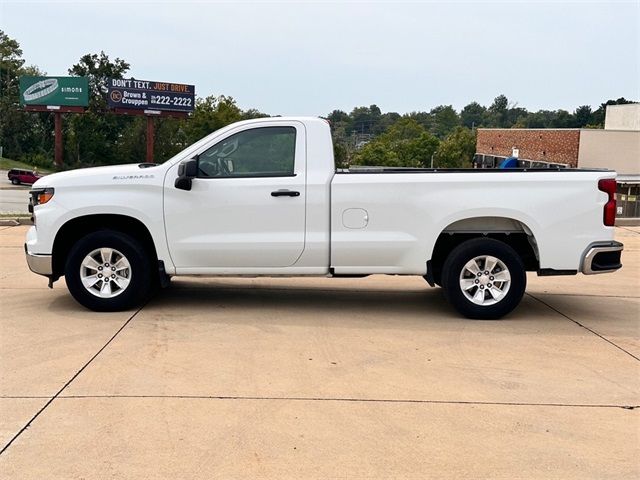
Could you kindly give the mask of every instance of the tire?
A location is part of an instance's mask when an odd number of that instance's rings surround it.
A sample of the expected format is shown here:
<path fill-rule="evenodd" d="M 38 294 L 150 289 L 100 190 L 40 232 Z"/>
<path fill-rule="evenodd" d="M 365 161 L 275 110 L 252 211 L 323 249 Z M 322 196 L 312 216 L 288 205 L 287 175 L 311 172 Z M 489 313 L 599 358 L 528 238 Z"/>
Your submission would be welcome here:
<path fill-rule="evenodd" d="M 76 301 L 90 310 L 99 311 L 121 311 L 137 306 L 148 300 L 152 292 L 154 281 L 152 274 L 152 263 L 149 255 L 137 240 L 123 233 L 109 230 L 102 230 L 87 235 L 78 241 L 71 249 L 65 268 L 65 278 L 69 291 Z"/>
<path fill-rule="evenodd" d="M 16 178 L 12 178 L 11 181 L 12 184 L 15 185 L 19 185 L 20 183 L 20 181 Z"/>
<path fill-rule="evenodd" d="M 447 257 L 443 267 L 442 282 L 446 298 L 459 313 L 471 319 L 494 320 L 499 319 L 510 313 L 520 302 L 526 287 L 526 273 L 522 260 L 512 247 L 495 239 L 485 238 L 476 238 L 465 242 L 456 247 Z"/>

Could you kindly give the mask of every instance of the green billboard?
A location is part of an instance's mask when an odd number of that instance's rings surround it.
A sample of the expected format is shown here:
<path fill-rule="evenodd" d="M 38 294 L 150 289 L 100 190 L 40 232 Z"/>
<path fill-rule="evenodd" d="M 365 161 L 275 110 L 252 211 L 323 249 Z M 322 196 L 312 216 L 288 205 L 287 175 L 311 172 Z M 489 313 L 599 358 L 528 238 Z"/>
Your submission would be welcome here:
<path fill-rule="evenodd" d="M 75 106 L 84 107 L 88 106 L 88 81 L 86 77 L 54 77 L 22 76 L 20 79 L 20 105 L 26 106 L 31 105 L 62 106 Z"/>

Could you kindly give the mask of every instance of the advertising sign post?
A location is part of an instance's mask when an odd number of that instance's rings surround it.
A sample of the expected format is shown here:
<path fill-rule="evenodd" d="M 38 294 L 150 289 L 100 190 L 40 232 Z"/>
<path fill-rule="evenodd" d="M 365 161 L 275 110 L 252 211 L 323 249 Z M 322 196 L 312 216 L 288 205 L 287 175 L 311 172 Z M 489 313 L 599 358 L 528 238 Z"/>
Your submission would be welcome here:
<path fill-rule="evenodd" d="M 20 96 L 20 104 L 27 111 L 54 112 L 54 138 L 55 142 L 54 159 L 56 166 L 61 167 L 63 162 L 62 119 L 62 113 L 83 113 L 88 105 L 88 79 L 84 77 L 53 77 L 23 76 L 19 78 Z"/>
<path fill-rule="evenodd" d="M 163 117 L 186 118 L 194 111 L 195 103 L 195 87 L 191 85 L 133 79 L 109 78 L 107 82 L 108 90 L 108 105 L 116 114 L 133 115 L 143 115 L 147 116 L 146 162 L 153 163 L 154 132 L 154 117 L 159 116 Z"/>

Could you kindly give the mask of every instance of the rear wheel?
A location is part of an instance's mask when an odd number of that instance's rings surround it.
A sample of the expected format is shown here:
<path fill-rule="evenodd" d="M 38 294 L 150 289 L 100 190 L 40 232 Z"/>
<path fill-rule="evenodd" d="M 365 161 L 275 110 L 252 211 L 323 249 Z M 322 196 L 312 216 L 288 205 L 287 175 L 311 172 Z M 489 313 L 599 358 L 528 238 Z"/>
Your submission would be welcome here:
<path fill-rule="evenodd" d="M 11 182 L 13 185 L 17 185 L 21 183 L 20 182 L 17 178 L 13 178 L 12 177 Z"/>
<path fill-rule="evenodd" d="M 79 240 L 72 248 L 65 267 L 65 277 L 68 288 L 73 297 L 82 305 L 94 311 L 120 311 L 136 306 L 147 300 L 152 291 L 153 281 L 151 274 L 151 262 L 148 254 L 137 240 L 127 235 L 119 232 L 105 230 L 92 233 Z"/>
<path fill-rule="evenodd" d="M 447 299 L 461 314 L 473 319 L 498 319 L 510 313 L 520 302 L 526 287 L 526 274 L 523 263 L 515 250 L 505 243 L 490 238 L 477 238 L 462 243 L 449 254 L 443 266 L 443 285 Z"/>

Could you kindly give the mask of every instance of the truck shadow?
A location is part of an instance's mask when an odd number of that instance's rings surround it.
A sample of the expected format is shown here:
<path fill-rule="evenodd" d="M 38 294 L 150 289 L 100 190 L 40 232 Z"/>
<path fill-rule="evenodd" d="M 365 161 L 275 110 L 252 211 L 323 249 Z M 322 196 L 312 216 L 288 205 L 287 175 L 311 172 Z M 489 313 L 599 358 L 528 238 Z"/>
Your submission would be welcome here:
<path fill-rule="evenodd" d="M 451 307 L 444 297 L 442 289 L 438 288 L 412 286 L 405 290 L 391 284 L 387 290 L 379 285 L 341 286 L 298 284 L 257 284 L 234 280 L 174 280 L 168 288 L 160 290 L 142 309 L 137 319 L 152 317 L 167 321 L 187 319 L 191 322 L 264 323 L 300 325 L 313 324 L 319 321 L 330 324 L 349 326 L 355 323 L 373 327 L 388 328 L 392 319 L 394 327 L 441 324 L 456 328 L 472 324 L 495 325 L 503 321 L 557 320 L 557 313 L 550 316 L 551 310 L 539 302 L 525 295 L 519 307 L 504 319 L 499 321 L 473 321 L 464 318 Z M 48 310 L 69 315 L 90 315 L 99 320 L 104 314 L 91 312 L 75 302 L 71 296 L 65 292 L 48 305 Z"/>
<path fill-rule="evenodd" d="M 279 323 L 312 323 L 318 319 L 347 323 L 362 320 L 372 325 L 380 322 L 384 324 L 391 318 L 396 322 L 404 320 L 410 323 L 424 323 L 427 319 L 431 322 L 470 322 L 463 318 L 447 303 L 441 288 L 414 288 L 405 291 L 397 288 L 333 288 L 325 286 L 293 285 L 263 285 L 228 283 L 221 281 L 214 283 L 193 281 L 183 282 L 174 280 L 170 287 L 159 292 L 144 309 L 145 314 L 160 314 L 166 319 L 179 312 L 180 317 L 188 316 L 192 320 L 210 321 L 214 317 L 222 316 L 227 319 L 275 320 Z M 513 320 L 532 315 L 530 309 L 521 307 L 522 312 L 515 311 L 507 318 Z M 537 302 L 527 302 L 534 310 L 538 310 Z"/>
<path fill-rule="evenodd" d="M 239 310 L 256 313 L 270 312 L 291 315 L 355 315 L 372 314 L 385 316 L 407 314 L 424 314 L 428 312 L 439 315 L 455 316 L 442 294 L 441 289 L 433 289 L 426 286 L 421 290 L 413 289 L 409 291 L 360 288 L 358 289 L 302 285 L 259 285 L 217 282 L 213 284 L 204 281 L 183 283 L 174 280 L 169 288 L 160 291 L 144 309 L 158 309 L 187 308 L 192 311 L 202 313 L 216 309 L 222 309 L 228 312 Z"/>

